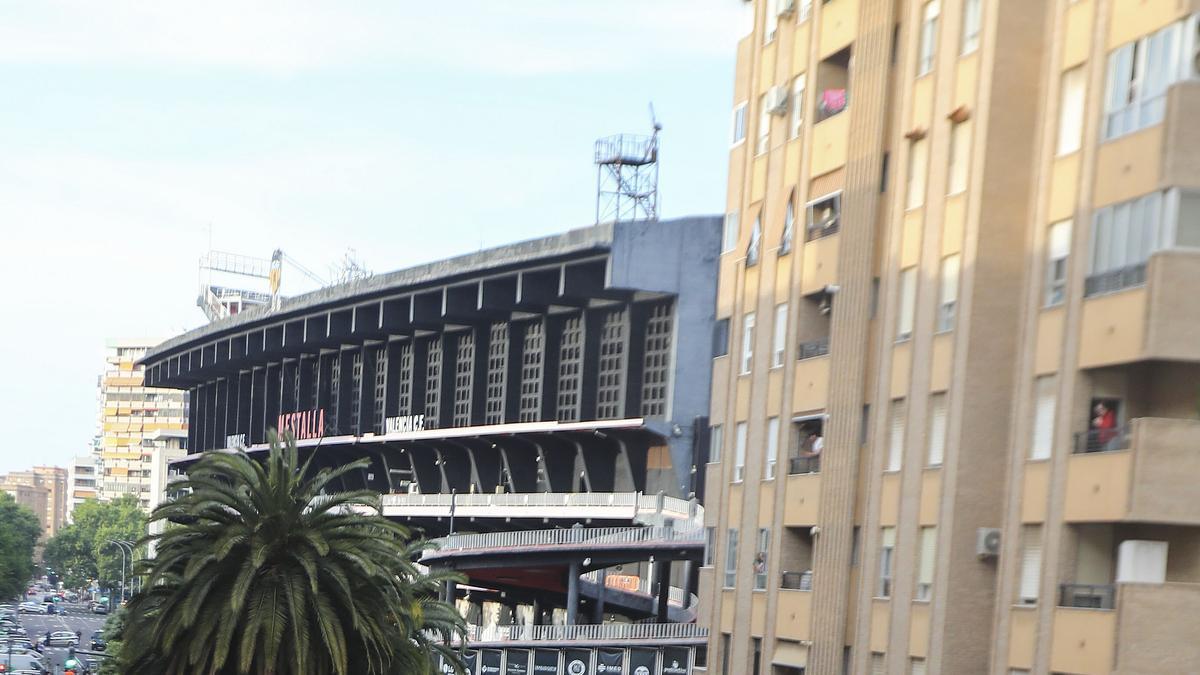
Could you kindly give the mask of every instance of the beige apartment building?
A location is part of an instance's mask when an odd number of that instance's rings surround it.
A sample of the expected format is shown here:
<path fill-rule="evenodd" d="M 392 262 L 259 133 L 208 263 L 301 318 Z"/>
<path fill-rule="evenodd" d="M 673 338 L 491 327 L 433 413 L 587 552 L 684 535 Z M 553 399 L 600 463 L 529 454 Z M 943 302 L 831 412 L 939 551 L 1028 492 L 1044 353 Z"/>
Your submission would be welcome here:
<path fill-rule="evenodd" d="M 37 466 L 30 470 L 13 472 L 0 476 L 0 490 L 8 492 L 21 504 L 34 512 L 37 516 L 45 539 L 54 536 L 67 520 L 67 470 L 59 467 Z"/>
<path fill-rule="evenodd" d="M 700 621 L 711 626 L 707 671 L 722 674 L 1200 673 L 1200 666 L 1200 372 L 1200 71 L 1199 0 L 755 0 L 745 3 L 745 33 L 737 47 L 725 241 L 720 271 L 710 442 L 705 504 L 708 545 L 700 580 Z"/>
<path fill-rule="evenodd" d="M 143 508 L 148 511 L 157 500 L 155 496 L 165 487 L 166 472 L 162 469 L 170 461 L 186 454 L 186 433 L 188 426 L 187 393 L 176 390 L 144 387 L 144 367 L 136 362 L 159 340 L 128 339 L 110 341 L 107 346 L 105 369 L 99 380 L 100 419 L 96 442 L 96 460 L 89 483 L 85 468 L 77 461 L 76 471 L 85 477 L 73 486 L 73 497 L 85 498 L 90 492 L 105 502 L 129 493 L 137 496 Z"/>

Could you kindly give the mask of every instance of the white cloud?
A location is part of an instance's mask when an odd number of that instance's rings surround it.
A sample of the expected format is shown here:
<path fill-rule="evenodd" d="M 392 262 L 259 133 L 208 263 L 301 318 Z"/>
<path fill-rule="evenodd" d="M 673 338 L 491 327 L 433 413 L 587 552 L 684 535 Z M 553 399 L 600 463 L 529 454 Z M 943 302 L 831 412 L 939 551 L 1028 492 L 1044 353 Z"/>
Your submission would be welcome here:
<path fill-rule="evenodd" d="M 418 63 L 506 74 L 529 74 L 622 69 L 646 59 L 704 56 L 727 57 L 736 39 L 737 3 L 728 0 L 461 0 L 455 3 L 334 3 L 280 0 L 195 2 L 122 0 L 41 0 L 0 8 L 0 62 L 153 67 L 174 66 L 216 66 L 284 74 L 319 68 L 370 64 L 400 67 Z"/>

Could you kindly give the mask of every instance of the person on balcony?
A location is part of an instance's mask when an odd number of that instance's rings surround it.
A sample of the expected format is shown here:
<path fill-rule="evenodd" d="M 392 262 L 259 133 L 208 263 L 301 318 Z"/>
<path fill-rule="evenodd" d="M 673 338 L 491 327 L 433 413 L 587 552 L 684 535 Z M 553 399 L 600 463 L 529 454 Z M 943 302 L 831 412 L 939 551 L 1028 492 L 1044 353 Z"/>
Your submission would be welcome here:
<path fill-rule="evenodd" d="M 820 456 L 823 450 L 823 437 L 817 429 L 810 429 L 798 455 L 801 458 L 807 460 L 809 467 L 809 472 L 814 473 L 819 469 Z"/>
<path fill-rule="evenodd" d="M 1088 451 L 1106 451 L 1117 436 L 1116 423 L 1116 413 L 1103 401 L 1096 401 L 1093 410 L 1093 417 L 1091 421 L 1091 437 L 1094 442 L 1089 445 Z"/>

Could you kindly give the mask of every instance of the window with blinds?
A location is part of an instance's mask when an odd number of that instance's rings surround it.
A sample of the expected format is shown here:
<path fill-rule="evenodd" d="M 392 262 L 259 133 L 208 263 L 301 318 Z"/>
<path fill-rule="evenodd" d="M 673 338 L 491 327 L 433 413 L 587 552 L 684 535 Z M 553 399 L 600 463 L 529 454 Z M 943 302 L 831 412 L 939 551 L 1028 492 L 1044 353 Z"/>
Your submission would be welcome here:
<path fill-rule="evenodd" d="M 724 565 L 724 587 L 731 588 L 735 585 L 736 579 L 736 563 L 738 543 L 738 530 L 731 528 L 727 530 L 727 538 Z"/>
<path fill-rule="evenodd" d="M 910 675 L 926 675 L 926 663 L 924 659 L 916 657 L 913 657 L 910 662 Z"/>
<path fill-rule="evenodd" d="M 756 555 L 754 563 L 755 582 L 754 588 L 757 590 L 765 590 L 767 586 L 768 576 L 768 566 L 771 529 L 763 528 L 758 529 L 758 538 Z"/>
<path fill-rule="evenodd" d="M 896 399 L 892 401 L 890 430 L 887 460 L 884 471 L 900 471 L 904 447 L 906 406 L 904 399 Z"/>
<path fill-rule="evenodd" d="M 928 139 L 923 138 L 913 141 L 910 146 L 906 196 L 906 208 L 911 210 L 923 206 L 925 198 L 928 158 Z"/>
<path fill-rule="evenodd" d="M 788 324 L 788 303 L 783 303 L 776 306 L 774 323 L 773 328 L 772 351 L 772 368 L 781 367 L 784 363 L 786 344 L 786 339 Z"/>
<path fill-rule="evenodd" d="M 743 319 L 743 332 L 742 336 L 740 374 L 749 374 L 753 361 L 753 344 L 754 338 L 755 316 L 755 312 L 747 312 Z"/>
<path fill-rule="evenodd" d="M 919 538 L 919 555 L 917 581 L 915 596 L 915 600 L 927 601 L 931 599 L 936 559 L 937 530 L 935 526 L 920 527 Z"/>
<path fill-rule="evenodd" d="M 946 332 L 954 329 L 959 289 L 960 257 L 957 253 L 943 258 L 940 273 L 939 302 L 937 320 L 937 332 Z"/>
<path fill-rule="evenodd" d="M 718 424 L 711 426 L 709 450 L 709 463 L 719 463 L 721 460 L 723 440 L 723 426 Z"/>
<path fill-rule="evenodd" d="M 1046 459 L 1051 456 L 1053 444 L 1053 431 L 1056 409 L 1056 378 L 1053 374 L 1036 377 L 1034 389 L 1034 416 L 1029 459 L 1038 460 Z"/>
<path fill-rule="evenodd" d="M 930 397 L 929 426 L 927 450 L 927 465 L 932 467 L 943 465 L 947 431 L 947 393 L 935 393 Z"/>
<path fill-rule="evenodd" d="M 870 660 L 870 675 L 885 675 L 885 654 L 877 652 L 872 652 Z"/>
<path fill-rule="evenodd" d="M 879 576 L 876 597 L 888 599 L 891 595 L 896 535 L 895 527 L 883 527 L 881 531 L 881 541 L 879 563 Z"/>
<path fill-rule="evenodd" d="M 1071 219 L 1053 223 L 1048 230 L 1046 251 L 1047 255 L 1046 276 L 1044 280 L 1044 305 L 1047 307 L 1061 305 L 1065 300 L 1067 280 L 1067 264 L 1069 256 L 1072 224 Z"/>
<path fill-rule="evenodd" d="M 903 341 L 911 338 L 914 327 L 917 284 L 917 271 L 915 266 L 900 271 L 896 337 L 896 341 Z"/>
<path fill-rule="evenodd" d="M 1042 552 L 1041 529 L 1040 525 L 1027 525 L 1022 527 L 1021 536 L 1021 565 L 1018 594 L 1018 599 L 1021 604 L 1037 604 L 1039 596 Z"/>
<path fill-rule="evenodd" d="M 747 424 L 744 422 L 739 422 L 736 427 L 735 450 L 735 463 L 733 481 L 738 482 L 743 480 L 745 473 L 745 465 L 747 438 Z"/>
<path fill-rule="evenodd" d="M 772 479 L 775 477 L 778 454 L 779 436 L 779 430 L 780 426 L 778 417 L 773 417 L 768 420 L 766 446 L 766 455 L 764 463 L 763 479 Z"/>

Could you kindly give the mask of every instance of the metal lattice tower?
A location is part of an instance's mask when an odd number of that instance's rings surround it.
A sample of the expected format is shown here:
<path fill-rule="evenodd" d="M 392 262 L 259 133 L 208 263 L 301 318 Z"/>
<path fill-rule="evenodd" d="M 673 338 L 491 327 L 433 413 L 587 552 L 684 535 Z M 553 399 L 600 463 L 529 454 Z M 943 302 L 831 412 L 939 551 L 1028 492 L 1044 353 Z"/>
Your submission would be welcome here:
<path fill-rule="evenodd" d="M 655 122 L 653 132 L 650 136 L 626 134 L 611 136 L 598 140 L 595 145 L 595 163 L 597 167 L 597 194 L 596 223 L 657 219 L 659 211 L 658 178 L 658 136 L 662 126 Z"/>

